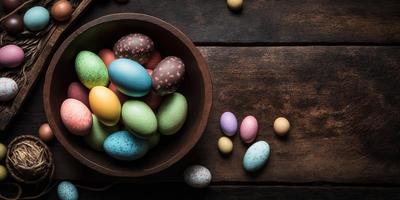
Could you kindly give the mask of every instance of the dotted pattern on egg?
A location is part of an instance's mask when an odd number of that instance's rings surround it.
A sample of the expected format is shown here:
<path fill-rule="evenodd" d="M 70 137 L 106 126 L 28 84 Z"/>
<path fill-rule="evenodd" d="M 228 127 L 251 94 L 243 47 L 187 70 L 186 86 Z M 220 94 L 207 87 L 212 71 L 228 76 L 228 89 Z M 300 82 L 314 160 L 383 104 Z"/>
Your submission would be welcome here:
<path fill-rule="evenodd" d="M 138 33 L 135 33 L 124 36 L 121 39 L 117 41 L 114 47 L 114 52 L 117 58 L 129 58 L 134 60 L 142 64 L 146 63 L 150 58 L 154 49 L 154 43 L 148 36 Z"/>
<path fill-rule="evenodd" d="M 245 170 L 252 172 L 255 171 L 259 170 L 265 164 L 269 157 L 270 153 L 270 147 L 268 143 L 264 141 L 258 141 L 249 147 L 244 156 L 243 163 Z"/>
<path fill-rule="evenodd" d="M 16 82 L 12 79 L 8 78 L 0 78 L 0 101 L 7 101 L 12 99 L 16 95 L 18 90 L 18 86 Z"/>
<path fill-rule="evenodd" d="M 156 92 L 157 94 L 162 96 L 168 94 L 175 92 L 179 86 L 179 85 L 183 78 L 185 71 L 185 66 L 183 62 L 180 58 L 173 56 L 168 56 L 159 63 L 153 72 L 152 76 L 153 88 Z"/>
<path fill-rule="evenodd" d="M 62 200 L 77 200 L 78 198 L 78 192 L 76 188 L 72 183 L 65 181 L 59 184 L 57 191 L 58 197 Z"/>
<path fill-rule="evenodd" d="M 206 167 L 199 165 L 195 165 L 186 169 L 184 173 L 184 179 L 187 184 L 193 187 L 198 188 L 202 188 L 207 186 L 211 181 L 212 176 L 210 172 Z"/>

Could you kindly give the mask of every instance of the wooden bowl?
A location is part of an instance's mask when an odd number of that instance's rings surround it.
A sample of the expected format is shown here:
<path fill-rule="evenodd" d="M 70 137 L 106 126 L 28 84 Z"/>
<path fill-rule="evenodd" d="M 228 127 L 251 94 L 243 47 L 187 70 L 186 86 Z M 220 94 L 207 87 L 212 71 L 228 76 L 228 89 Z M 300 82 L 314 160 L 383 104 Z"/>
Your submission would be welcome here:
<path fill-rule="evenodd" d="M 169 24 L 157 18 L 142 14 L 122 13 L 105 16 L 90 22 L 79 28 L 65 40 L 54 55 L 47 71 L 44 89 L 44 107 L 50 125 L 57 139 L 69 153 L 83 164 L 101 173 L 113 176 L 124 177 L 139 177 L 155 173 L 167 168 L 185 156 L 195 145 L 203 133 L 206 126 L 212 102 L 212 86 L 207 65 L 201 54 L 188 37 L 176 28 Z M 96 53 L 103 48 L 112 48 L 114 43 L 122 36 L 136 31 L 150 36 L 163 56 L 173 55 L 182 58 L 186 66 L 185 79 L 179 90 L 188 100 L 188 114 L 186 122 L 180 131 L 173 136 L 162 137 L 161 143 L 142 158 L 136 161 L 129 162 L 119 161 L 107 155 L 103 152 L 99 152 L 92 149 L 84 142 L 84 138 L 76 136 L 68 132 L 61 120 L 60 113 L 61 104 L 67 97 L 67 89 L 69 84 L 74 81 L 78 81 L 74 66 L 75 57 L 81 50 L 88 50 Z"/>

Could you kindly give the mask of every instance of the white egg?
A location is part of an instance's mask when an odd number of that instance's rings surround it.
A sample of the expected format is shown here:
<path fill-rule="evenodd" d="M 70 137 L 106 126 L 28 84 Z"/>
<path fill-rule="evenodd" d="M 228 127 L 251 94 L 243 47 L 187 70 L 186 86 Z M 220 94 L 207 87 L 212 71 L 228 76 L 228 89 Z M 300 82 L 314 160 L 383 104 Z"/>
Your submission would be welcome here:
<path fill-rule="evenodd" d="M 187 184 L 192 187 L 197 188 L 202 188 L 206 187 L 210 184 L 212 177 L 211 173 L 210 172 L 206 167 L 199 165 L 194 165 L 187 168 L 184 173 L 184 179 Z"/>
<path fill-rule="evenodd" d="M 0 101 L 8 101 L 14 98 L 16 95 L 18 91 L 18 86 L 16 82 L 13 79 L 9 78 L 3 77 L 1 78 L 0 79 Z"/>

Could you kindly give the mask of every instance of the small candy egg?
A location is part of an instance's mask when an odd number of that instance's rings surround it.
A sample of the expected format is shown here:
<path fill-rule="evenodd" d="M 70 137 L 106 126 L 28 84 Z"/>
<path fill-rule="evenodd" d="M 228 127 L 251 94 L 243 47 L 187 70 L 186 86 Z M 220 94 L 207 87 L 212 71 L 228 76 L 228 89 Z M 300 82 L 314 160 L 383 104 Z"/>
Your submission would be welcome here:
<path fill-rule="evenodd" d="M 17 8 L 22 5 L 23 1 L 24 0 L 2 0 L 1 3 L 3 7 L 3 8 L 6 12 L 10 12 L 15 10 Z"/>
<path fill-rule="evenodd" d="M 79 196 L 78 191 L 75 185 L 68 181 L 63 181 L 58 185 L 57 190 L 57 194 L 59 199 L 62 200 L 78 200 Z"/>
<path fill-rule="evenodd" d="M 90 107 L 92 111 L 98 118 L 102 123 L 108 126 L 114 126 L 119 122 L 121 113 L 121 105 L 119 100 L 115 93 L 109 89 L 105 87 L 101 86 L 96 86 L 90 90 L 89 97 L 89 101 Z"/>
<path fill-rule="evenodd" d="M 2 181 L 6 179 L 8 174 L 7 169 L 2 165 L 0 165 L 0 181 Z"/>
<path fill-rule="evenodd" d="M 152 109 L 145 103 L 141 101 L 135 100 L 128 100 L 123 104 L 122 111 L 122 120 L 125 126 L 129 131 L 137 136 L 144 138 L 151 136 L 157 129 L 157 120 L 155 115 Z"/>
<path fill-rule="evenodd" d="M 73 10 L 71 3 L 67 0 L 60 0 L 53 4 L 53 5 L 51 9 L 51 14 L 54 19 L 58 21 L 65 21 L 69 20 L 72 14 Z"/>
<path fill-rule="evenodd" d="M 113 133 L 105 139 L 103 146 L 105 152 L 112 157 L 120 160 L 124 160 L 129 161 L 136 160 L 142 157 L 146 154 L 149 149 L 149 146 L 147 141 L 143 139 L 137 137 L 133 135 L 127 131 L 120 131 Z"/>
<path fill-rule="evenodd" d="M 120 102 L 122 106 L 125 102 L 126 101 L 130 98 L 118 90 L 117 86 L 111 82 L 110 82 L 109 86 L 107 87 L 111 90 L 116 94 L 120 101 Z"/>
<path fill-rule="evenodd" d="M 274 122 L 274 129 L 275 133 L 279 136 L 283 136 L 287 134 L 290 129 L 290 124 L 289 122 L 286 118 L 282 117 L 278 117 Z"/>
<path fill-rule="evenodd" d="M 200 165 L 195 165 L 188 167 L 184 172 L 184 179 L 186 183 L 187 184 L 192 187 L 195 188 L 203 188 L 207 187 L 210 183 L 212 178 L 211 172 L 205 167 Z"/>
<path fill-rule="evenodd" d="M 109 49 L 104 49 L 100 50 L 98 54 L 99 56 L 103 61 L 107 67 L 111 64 L 111 62 L 115 60 L 116 59 L 113 51 Z"/>
<path fill-rule="evenodd" d="M 61 106 L 60 112 L 62 121 L 66 128 L 72 133 L 76 135 L 85 135 L 89 134 L 90 129 L 92 126 L 92 114 L 90 110 L 81 102 L 75 99 L 73 99 L 69 98 L 64 101 Z"/>
<path fill-rule="evenodd" d="M 228 154 L 232 152 L 233 148 L 233 144 L 231 140 L 227 137 L 223 136 L 224 137 L 220 137 L 220 139 L 218 141 L 218 148 L 220 152 L 224 154 Z"/>
<path fill-rule="evenodd" d="M 54 136 L 54 135 L 51 128 L 50 127 L 48 123 L 45 123 L 41 125 L 38 131 L 39 138 L 43 141 L 47 142 L 52 140 Z"/>
<path fill-rule="evenodd" d="M 154 50 L 154 42 L 147 36 L 143 34 L 139 33 L 134 33 L 122 37 L 116 42 L 113 49 L 115 54 L 117 58 L 128 58 L 133 60 L 141 64 L 147 63 Z"/>
<path fill-rule="evenodd" d="M 150 108 L 154 110 L 157 109 L 160 104 L 162 100 L 162 97 L 158 95 L 152 90 L 147 94 L 147 95 L 141 98 L 141 100 L 143 100 Z"/>
<path fill-rule="evenodd" d="M 159 52 L 158 51 L 154 51 L 154 52 L 151 56 L 149 60 L 145 65 L 146 68 L 149 69 L 155 69 L 157 65 L 161 62 L 162 58 Z"/>
<path fill-rule="evenodd" d="M 12 35 L 15 35 L 19 33 L 23 32 L 24 28 L 23 21 L 22 17 L 17 14 L 13 14 L 3 20 L 2 25 L 3 29 L 8 33 Z"/>
<path fill-rule="evenodd" d="M 16 82 L 13 79 L 9 78 L 3 77 L 1 78 L 0 79 L 0 101 L 8 101 L 12 99 L 17 95 L 18 91 L 18 86 Z"/>
<path fill-rule="evenodd" d="M 243 5 L 243 0 L 227 0 L 227 4 L 229 9 L 233 11 L 240 11 L 242 9 Z"/>
<path fill-rule="evenodd" d="M 161 61 L 153 71 L 152 78 L 153 89 L 155 90 L 158 95 L 163 96 L 175 92 L 178 88 L 180 84 L 183 79 L 185 71 L 185 66 L 183 62 L 180 58 L 173 56 L 168 56 Z"/>
<path fill-rule="evenodd" d="M 149 148 L 151 149 L 158 145 L 160 141 L 160 133 L 156 132 L 154 133 L 148 138 Z"/>
<path fill-rule="evenodd" d="M 35 6 L 26 11 L 23 18 L 24 23 L 27 28 L 32 31 L 38 31 L 42 30 L 48 25 L 50 17 L 47 9 L 41 6 Z"/>
<path fill-rule="evenodd" d="M 109 81 L 109 78 L 106 65 L 104 63 L 99 56 L 89 51 L 82 51 L 80 52 L 79 52 L 75 60 L 75 69 L 77 73 L 79 79 L 83 84 L 86 87 L 90 89 L 96 86 L 107 86 Z"/>
<path fill-rule="evenodd" d="M 69 85 L 67 93 L 68 98 L 72 98 L 80 101 L 86 105 L 88 108 L 89 106 L 89 90 L 80 83 L 78 82 L 73 82 Z"/>
<path fill-rule="evenodd" d="M 268 143 L 264 141 L 258 141 L 250 146 L 247 150 L 244 156 L 243 161 L 243 166 L 245 170 L 249 172 L 253 172 L 257 171 L 263 167 L 268 159 L 270 154 L 270 147 Z"/>
<path fill-rule="evenodd" d="M 240 127 L 240 136 L 243 142 L 248 143 L 250 143 L 256 138 L 258 130 L 258 123 L 256 118 L 252 116 L 248 116 L 243 119 L 243 120 Z"/>
<path fill-rule="evenodd" d="M 85 140 L 89 146 L 98 151 L 103 151 L 103 145 L 105 140 L 109 135 L 110 134 L 117 131 L 119 127 L 115 126 L 106 126 L 100 122 L 96 116 L 92 114 L 92 118 L 93 124 L 91 130 L 89 134 L 85 136 Z"/>
<path fill-rule="evenodd" d="M 0 160 L 3 160 L 5 158 L 7 151 L 7 147 L 2 143 L 0 143 Z"/>
<path fill-rule="evenodd" d="M 220 125 L 222 132 L 228 136 L 232 136 L 236 133 L 238 125 L 237 120 L 237 119 L 233 113 L 229 112 L 225 112 L 221 115 L 220 120 Z"/>
<path fill-rule="evenodd" d="M 181 128 L 185 122 L 187 116 L 188 106 L 186 98 L 181 94 L 176 92 L 165 97 L 158 109 L 157 115 L 158 129 L 161 134 L 166 135 L 172 135 L 178 132 Z"/>
<path fill-rule="evenodd" d="M 11 45 L 2 46 L 4 47 L 0 48 L 0 67 L 4 67 L 13 68 L 19 66 L 24 60 L 24 51 L 19 46 L 10 44 Z"/>

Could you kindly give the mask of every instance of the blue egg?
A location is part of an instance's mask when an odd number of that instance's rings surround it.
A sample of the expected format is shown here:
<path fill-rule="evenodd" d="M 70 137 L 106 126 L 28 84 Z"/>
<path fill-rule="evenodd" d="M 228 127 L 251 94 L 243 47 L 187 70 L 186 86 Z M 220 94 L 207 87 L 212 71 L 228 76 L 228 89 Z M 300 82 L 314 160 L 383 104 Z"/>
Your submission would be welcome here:
<path fill-rule="evenodd" d="M 47 9 L 41 6 L 35 6 L 26 11 L 26 12 L 23 18 L 24 23 L 27 28 L 32 31 L 39 31 L 43 29 L 48 25 L 50 17 Z"/>
<path fill-rule="evenodd" d="M 144 67 L 137 62 L 129 59 L 121 58 L 113 61 L 109 66 L 108 73 L 109 71 L 109 76 L 112 82 L 117 86 L 118 90 L 127 95 L 133 97 L 140 97 L 144 96 L 151 90 L 152 86 L 152 82 L 150 76 Z"/>
<path fill-rule="evenodd" d="M 145 140 L 137 137 L 127 131 L 117 131 L 108 136 L 104 142 L 103 147 L 105 152 L 112 157 L 121 160 L 128 160 L 126 161 L 136 160 L 144 156 L 147 152 L 149 148 L 148 142 Z"/>
<path fill-rule="evenodd" d="M 58 198 L 61 200 L 77 200 L 79 197 L 78 191 L 76 187 L 72 183 L 67 181 L 62 181 L 64 182 L 59 183 L 57 190 Z"/>
<path fill-rule="evenodd" d="M 249 147 L 246 152 L 243 159 L 243 166 L 245 170 L 249 172 L 253 172 L 257 171 L 263 167 L 268 159 L 270 154 L 270 147 L 268 143 L 264 141 L 258 141 Z"/>

